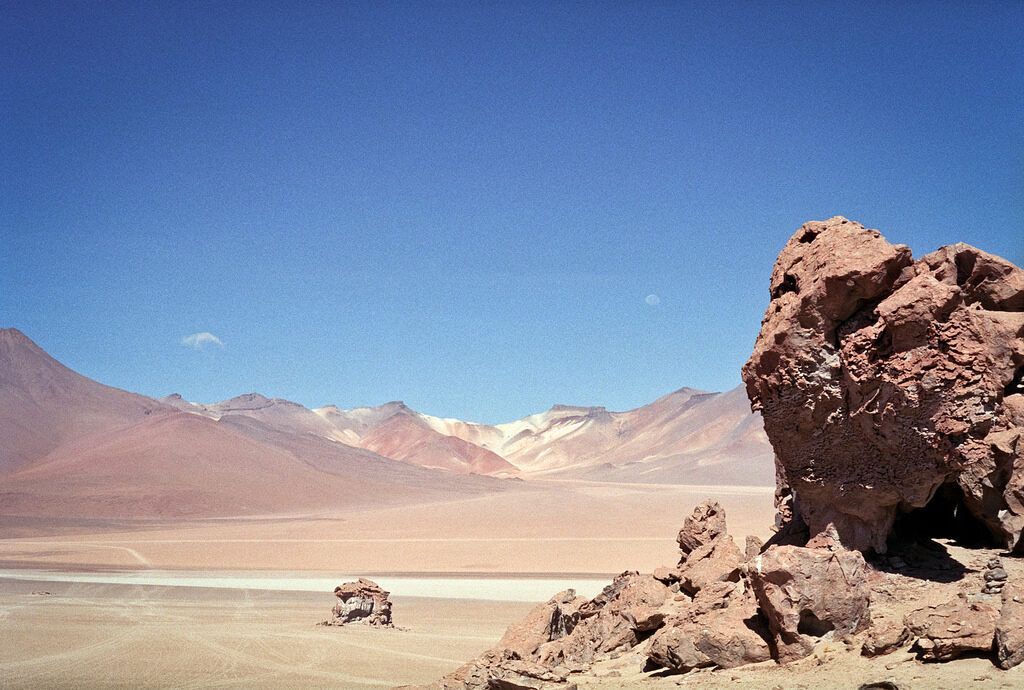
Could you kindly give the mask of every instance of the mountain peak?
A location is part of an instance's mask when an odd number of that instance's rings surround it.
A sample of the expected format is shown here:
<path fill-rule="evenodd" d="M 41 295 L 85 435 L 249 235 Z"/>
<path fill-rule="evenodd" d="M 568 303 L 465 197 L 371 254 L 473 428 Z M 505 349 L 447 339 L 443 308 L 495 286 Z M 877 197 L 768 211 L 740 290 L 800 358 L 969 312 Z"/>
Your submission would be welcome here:
<path fill-rule="evenodd" d="M 30 338 L 16 328 L 0 328 L 0 346 L 9 352 L 13 352 L 17 349 L 23 351 L 28 350 L 49 360 L 53 359 Z"/>
<path fill-rule="evenodd" d="M 15 327 L 11 327 L 7 328 L 0 328 L 0 342 L 32 342 L 25 334 Z"/>

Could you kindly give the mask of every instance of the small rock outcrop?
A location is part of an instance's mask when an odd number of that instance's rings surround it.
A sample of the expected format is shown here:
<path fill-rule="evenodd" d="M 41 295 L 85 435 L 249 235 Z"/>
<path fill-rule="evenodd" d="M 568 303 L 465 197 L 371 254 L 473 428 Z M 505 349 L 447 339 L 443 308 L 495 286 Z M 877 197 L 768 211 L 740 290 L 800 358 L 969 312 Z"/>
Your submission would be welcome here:
<path fill-rule="evenodd" d="M 906 622 L 908 630 L 918 638 L 914 646 L 923 661 L 947 661 L 968 653 L 986 653 L 991 651 L 1000 609 L 985 601 L 971 601 L 966 596 L 943 604 L 918 610 L 908 616 Z"/>
<path fill-rule="evenodd" d="M 628 571 L 618 576 L 595 597 L 587 601 L 569 589 L 533 609 L 521 623 L 511 626 L 496 647 L 433 685 L 446 690 L 481 690 L 485 688 L 569 688 L 569 674 L 586 670 L 594 663 L 628 653 L 640 653 L 648 664 L 679 671 L 702 667 L 728 668 L 772 659 L 771 634 L 749 584 L 741 577 L 742 556 L 726 528 L 725 513 L 717 503 L 704 502 L 686 520 L 679 537 L 681 560 L 677 568 L 659 568 L 654 576 Z"/>
<path fill-rule="evenodd" d="M 333 607 L 331 618 L 321 624 L 331 626 L 338 626 L 350 624 L 360 624 L 384 627 L 393 627 L 392 618 L 392 604 L 389 598 L 389 593 L 371 580 L 360 578 L 355 582 L 349 582 L 335 588 L 334 593 L 338 600 L 337 604 Z"/>
<path fill-rule="evenodd" d="M 677 539 L 682 555 L 677 571 L 681 589 L 693 596 L 712 583 L 738 580 L 740 563 L 744 560 L 743 555 L 726 529 L 724 512 L 719 504 L 714 502 L 705 502 L 695 508 L 692 515 L 686 519 Z"/>
<path fill-rule="evenodd" d="M 1002 605 L 999 618 L 996 623 L 995 634 L 995 649 L 997 665 L 1004 669 L 1009 669 L 1024 662 L 1024 589 L 1017 585 L 1011 585 L 1002 591 Z"/>
<path fill-rule="evenodd" d="M 1002 546 L 1020 550 L 1024 519 L 1024 389 L 1024 271 L 1004 260 L 962 243 L 945 247 L 914 262 L 908 247 L 890 244 L 880 233 L 841 217 L 807 223 L 797 230 L 778 257 L 770 281 L 770 300 L 753 353 L 742 373 L 753 408 L 761 412 L 767 434 L 775 450 L 781 500 L 794 499 L 788 509 L 808 528 L 811 547 L 839 541 L 846 548 L 883 551 L 898 513 L 926 506 L 943 486 L 955 487 L 961 504 Z"/>
<path fill-rule="evenodd" d="M 648 651 L 648 662 L 653 665 L 681 672 L 707 667 L 730 668 L 771 659 L 770 635 L 766 621 L 760 614 L 753 594 L 741 583 L 721 583 L 701 591 L 690 604 L 685 606 L 653 636 Z"/>

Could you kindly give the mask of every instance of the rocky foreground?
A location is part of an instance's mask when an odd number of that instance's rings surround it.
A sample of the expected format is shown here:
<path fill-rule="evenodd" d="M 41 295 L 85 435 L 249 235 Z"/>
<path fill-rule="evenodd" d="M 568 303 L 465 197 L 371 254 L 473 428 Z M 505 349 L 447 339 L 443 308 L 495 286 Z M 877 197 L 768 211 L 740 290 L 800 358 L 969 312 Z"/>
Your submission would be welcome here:
<path fill-rule="evenodd" d="M 772 274 L 770 303 L 744 377 L 753 407 L 763 411 L 766 430 L 777 456 L 777 533 L 766 545 L 749 539 L 742 550 L 728 533 L 722 507 L 709 501 L 697 507 L 679 532 L 680 561 L 648 575 L 625 571 L 594 599 L 579 598 L 572 589 L 558 594 L 508 631 L 496 647 L 433 685 L 445 689 L 534 690 L 589 686 L 610 660 L 621 659 L 650 675 L 762 665 L 778 669 L 828 651 L 871 658 L 906 653 L 925 663 L 983 656 L 997 669 L 1009 669 L 1024 661 L 1024 565 L 1018 560 L 1024 527 L 1024 272 L 1012 264 L 966 245 L 949 246 L 914 262 L 907 247 L 889 244 L 880 233 L 839 217 L 801 226 L 783 250 Z M 878 671 L 893 667 L 880 659 Z"/>

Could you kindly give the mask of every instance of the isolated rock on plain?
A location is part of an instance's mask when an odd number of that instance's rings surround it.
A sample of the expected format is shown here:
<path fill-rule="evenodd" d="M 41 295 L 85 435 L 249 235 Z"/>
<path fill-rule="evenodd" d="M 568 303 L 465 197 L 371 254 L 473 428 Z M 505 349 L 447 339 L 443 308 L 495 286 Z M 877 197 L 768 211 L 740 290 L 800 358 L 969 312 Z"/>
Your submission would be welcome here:
<path fill-rule="evenodd" d="M 908 247 L 888 243 L 879 232 L 837 216 L 825 222 L 809 222 L 796 231 L 778 257 L 770 281 L 770 300 L 753 353 L 742 373 L 753 408 L 763 414 L 765 429 L 775 451 L 781 496 L 793 495 L 792 509 L 808 528 L 811 547 L 838 542 L 847 548 L 883 551 L 898 512 L 926 506 L 942 485 L 953 485 L 962 493 L 961 504 L 1006 547 L 1020 550 L 1024 515 L 1024 386 L 1024 271 L 1004 260 L 962 243 L 943 248 L 915 262 Z"/>
<path fill-rule="evenodd" d="M 323 623 L 324 625 L 337 626 L 355 623 L 383 627 L 392 627 L 392 604 L 389 598 L 389 593 L 370 580 L 359 577 L 358 581 L 346 583 L 335 588 L 334 593 L 339 600 L 332 610 L 332 617 Z"/>

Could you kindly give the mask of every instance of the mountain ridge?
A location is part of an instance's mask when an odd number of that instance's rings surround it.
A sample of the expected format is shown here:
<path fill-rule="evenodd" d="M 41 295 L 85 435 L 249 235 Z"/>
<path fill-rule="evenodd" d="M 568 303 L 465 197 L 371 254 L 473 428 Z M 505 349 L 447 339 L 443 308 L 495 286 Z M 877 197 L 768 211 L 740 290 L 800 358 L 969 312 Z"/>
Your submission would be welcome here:
<path fill-rule="evenodd" d="M 501 490 L 507 477 L 653 483 L 772 485 L 774 466 L 758 415 L 752 414 L 738 388 L 721 394 L 680 387 L 647 405 L 616 413 L 603 406 L 557 404 L 545 411 L 495 426 L 420 413 L 400 401 L 346 410 L 333 405 L 310 409 L 292 401 L 252 392 L 214 403 L 194 403 L 177 393 L 156 399 L 103 385 L 65 367 L 17 329 L 0 329 L 0 498 L 5 510 L 33 514 L 54 510 L 76 510 L 87 515 L 216 515 L 303 509 L 366 502 L 388 502 L 390 494 L 427 500 L 459 493 Z"/>

